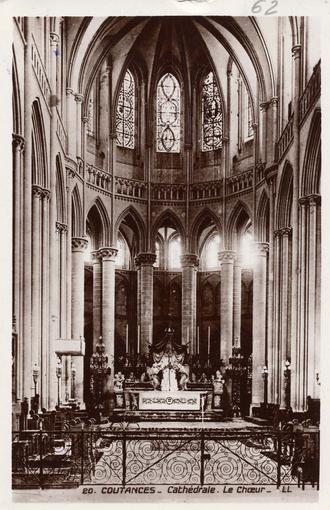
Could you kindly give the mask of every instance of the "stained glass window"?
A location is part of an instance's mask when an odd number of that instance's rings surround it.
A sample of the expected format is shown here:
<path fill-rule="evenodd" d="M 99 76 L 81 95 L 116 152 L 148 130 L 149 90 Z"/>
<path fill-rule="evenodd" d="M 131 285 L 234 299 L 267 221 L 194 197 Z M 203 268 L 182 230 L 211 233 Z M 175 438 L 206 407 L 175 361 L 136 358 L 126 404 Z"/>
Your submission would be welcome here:
<path fill-rule="evenodd" d="M 118 100 L 116 114 L 116 123 L 117 145 L 126 148 L 134 149 L 135 143 L 135 83 L 134 78 L 131 72 L 127 70 L 121 87 Z"/>
<path fill-rule="evenodd" d="M 158 84 L 157 91 L 157 152 L 180 153 L 180 87 L 178 81 L 171 73 L 166 73 L 160 80 Z"/>
<path fill-rule="evenodd" d="M 202 151 L 209 151 L 221 148 L 222 146 L 222 132 L 223 122 L 222 105 L 218 87 L 213 73 L 211 70 L 206 77 L 203 83 L 202 90 Z"/>

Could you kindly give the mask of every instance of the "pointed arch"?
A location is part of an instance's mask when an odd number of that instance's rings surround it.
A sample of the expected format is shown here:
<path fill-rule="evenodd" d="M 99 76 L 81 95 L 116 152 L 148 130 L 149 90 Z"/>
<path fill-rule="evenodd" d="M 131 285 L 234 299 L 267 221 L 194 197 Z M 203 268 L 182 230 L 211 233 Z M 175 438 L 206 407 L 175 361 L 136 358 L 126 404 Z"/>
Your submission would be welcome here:
<path fill-rule="evenodd" d="M 139 212 L 135 208 L 134 206 L 130 205 L 119 216 L 115 224 L 114 234 L 116 243 L 118 239 L 118 233 L 123 222 L 127 223 L 133 232 L 135 237 L 136 244 L 136 248 L 138 252 L 144 251 L 146 248 L 146 229 L 145 224 Z"/>
<path fill-rule="evenodd" d="M 292 194 L 293 196 L 293 170 L 291 164 L 286 160 L 282 173 L 282 175 L 277 194 L 276 211 L 276 228 L 279 229 L 283 227 L 291 227 Z"/>
<path fill-rule="evenodd" d="M 305 152 L 305 154 L 302 172 L 300 194 L 302 196 L 307 196 L 313 194 L 319 194 L 320 192 L 321 155 L 321 111 L 318 107 L 314 112 L 309 130 Z"/>
<path fill-rule="evenodd" d="M 46 139 L 43 118 L 39 100 L 37 98 L 32 104 L 32 177 L 33 183 L 44 188 L 49 188 L 49 175 L 48 170 L 46 144 L 45 145 Z"/>
<path fill-rule="evenodd" d="M 110 244 L 110 222 L 108 214 L 104 204 L 100 197 L 97 197 L 95 201 L 91 206 L 87 214 L 86 221 L 86 228 L 92 241 L 93 247 L 94 249 L 98 249 L 102 247 L 108 247 Z"/>
<path fill-rule="evenodd" d="M 13 119 L 13 134 L 22 134 L 22 114 L 20 94 L 19 80 L 18 78 L 16 56 L 13 50 L 12 67 L 12 97 Z"/>
<path fill-rule="evenodd" d="M 62 223 L 66 223 L 66 200 L 63 172 L 63 167 L 60 154 L 56 155 L 56 183 L 55 187 L 56 191 L 56 203 L 57 217 L 57 221 Z"/>
<path fill-rule="evenodd" d="M 178 216 L 173 210 L 168 208 L 159 215 L 156 219 L 152 228 L 151 237 L 152 246 L 154 246 L 156 239 L 158 230 L 163 226 L 168 225 L 175 229 L 179 234 L 183 242 L 185 238 L 185 230 L 183 224 Z"/>
<path fill-rule="evenodd" d="M 80 193 L 77 184 L 72 191 L 72 216 L 71 221 L 72 237 L 83 237 L 83 224 L 82 203 Z"/>
<path fill-rule="evenodd" d="M 229 249 L 233 249 L 237 248 L 238 239 L 242 233 L 247 227 L 249 223 L 251 223 L 252 214 L 247 205 L 247 204 L 240 200 L 238 200 L 232 211 L 227 223 L 228 247 Z"/>
<path fill-rule="evenodd" d="M 191 245 L 190 248 L 193 253 L 199 253 L 202 249 L 201 236 L 204 230 L 210 226 L 214 225 L 219 235 L 221 235 L 223 230 L 222 225 L 220 219 L 214 211 L 207 206 L 205 206 L 198 214 L 193 223 L 191 227 L 189 237 Z"/>
<path fill-rule="evenodd" d="M 257 234 L 257 239 L 262 242 L 267 242 L 269 238 L 269 197 L 265 189 L 262 192 L 258 205 L 257 210 L 257 216 L 256 214 L 257 222 L 256 228 Z"/>

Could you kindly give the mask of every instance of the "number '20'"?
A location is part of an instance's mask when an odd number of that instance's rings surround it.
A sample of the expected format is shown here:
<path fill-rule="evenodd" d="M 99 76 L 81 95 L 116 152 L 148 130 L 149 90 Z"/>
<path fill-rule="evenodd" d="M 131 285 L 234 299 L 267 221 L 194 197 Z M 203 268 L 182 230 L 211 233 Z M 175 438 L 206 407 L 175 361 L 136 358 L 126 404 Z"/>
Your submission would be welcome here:
<path fill-rule="evenodd" d="M 260 4 L 267 1 L 268 0 L 257 0 L 253 5 L 252 9 L 252 13 L 256 14 L 260 14 L 262 12 L 263 8 Z M 271 0 L 271 6 L 263 13 L 266 15 L 270 15 L 278 13 L 276 12 L 278 11 L 274 8 L 278 5 L 278 1 L 276 0 Z"/>

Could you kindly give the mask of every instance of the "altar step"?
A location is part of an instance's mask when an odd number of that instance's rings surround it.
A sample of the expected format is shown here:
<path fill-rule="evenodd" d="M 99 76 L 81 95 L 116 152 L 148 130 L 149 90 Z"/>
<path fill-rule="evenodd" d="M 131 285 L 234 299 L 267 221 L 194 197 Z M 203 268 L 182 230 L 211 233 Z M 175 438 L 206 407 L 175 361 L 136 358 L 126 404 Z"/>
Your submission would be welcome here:
<path fill-rule="evenodd" d="M 155 411 L 139 410 L 132 410 L 114 409 L 114 419 L 120 421 L 161 421 L 206 421 L 204 422 L 223 421 L 227 420 L 225 419 L 223 410 L 218 410 L 206 411 L 203 413 L 200 411 L 163 411 L 159 410 Z"/>

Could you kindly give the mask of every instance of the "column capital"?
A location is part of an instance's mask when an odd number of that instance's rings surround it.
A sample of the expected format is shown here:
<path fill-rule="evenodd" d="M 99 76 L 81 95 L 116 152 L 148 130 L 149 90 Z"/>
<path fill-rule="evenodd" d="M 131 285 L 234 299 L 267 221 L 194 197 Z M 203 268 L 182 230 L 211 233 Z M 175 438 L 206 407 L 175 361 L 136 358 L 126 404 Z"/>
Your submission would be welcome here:
<path fill-rule="evenodd" d="M 73 89 L 69 87 L 67 87 L 66 90 L 66 94 L 67 96 L 71 95 L 73 96 L 75 95 Z"/>
<path fill-rule="evenodd" d="M 270 99 L 269 103 L 273 106 L 277 106 L 279 101 L 279 100 L 278 96 L 274 96 Z"/>
<path fill-rule="evenodd" d="M 199 258 L 196 254 L 192 254 L 186 253 L 181 256 L 181 261 L 182 267 L 196 267 L 196 269 L 199 265 Z"/>
<path fill-rule="evenodd" d="M 89 116 L 88 115 L 84 115 L 82 118 L 82 122 L 83 124 L 87 124 L 89 119 Z"/>
<path fill-rule="evenodd" d="M 43 189 L 42 192 L 42 198 L 47 199 L 45 200 L 49 200 L 50 198 L 50 194 L 51 196 L 50 190 L 46 189 Z"/>
<path fill-rule="evenodd" d="M 303 197 L 302 197 L 298 199 L 299 206 L 304 206 L 308 205 L 309 201 L 309 197 L 307 196 Z"/>
<path fill-rule="evenodd" d="M 44 193 L 44 189 L 41 187 L 37 185 L 33 185 L 32 187 L 32 191 L 33 195 L 36 199 L 40 199 L 42 198 Z"/>
<path fill-rule="evenodd" d="M 308 201 L 310 206 L 313 205 L 320 205 L 321 203 L 321 195 L 317 194 L 311 194 L 306 197 Z"/>
<path fill-rule="evenodd" d="M 118 249 L 114 247 L 103 247 L 98 250 L 98 251 L 103 260 L 115 261 L 118 251 Z"/>
<path fill-rule="evenodd" d="M 82 238 L 76 237 L 74 238 L 72 238 L 72 251 L 75 252 L 84 252 L 88 245 L 88 241 L 86 238 Z"/>
<path fill-rule="evenodd" d="M 234 262 L 236 259 L 237 255 L 235 251 L 231 250 L 224 250 L 220 252 L 219 253 L 219 260 L 221 264 L 228 263 L 234 263 Z"/>
<path fill-rule="evenodd" d="M 67 232 L 68 229 L 66 224 L 57 221 L 56 224 L 56 229 L 59 233 L 63 233 Z"/>
<path fill-rule="evenodd" d="M 260 102 L 259 107 L 261 112 L 263 112 L 267 111 L 268 108 L 270 103 L 268 102 L 270 101 L 266 101 L 264 102 Z"/>
<path fill-rule="evenodd" d="M 94 250 L 96 251 L 91 252 L 92 262 L 94 263 L 98 263 L 102 260 L 102 256 L 99 250 Z"/>
<path fill-rule="evenodd" d="M 292 51 L 292 55 L 294 59 L 300 57 L 301 53 L 301 48 L 302 48 L 300 44 L 297 44 L 293 46 L 291 50 Z"/>
<path fill-rule="evenodd" d="M 78 103 L 82 103 L 84 100 L 84 95 L 80 93 L 76 93 L 74 96 L 76 102 Z"/>
<path fill-rule="evenodd" d="M 269 243 L 267 242 L 262 242 L 256 241 L 255 244 L 255 248 L 258 255 L 261 256 L 265 257 L 267 254 L 269 250 Z"/>
<path fill-rule="evenodd" d="M 25 143 L 25 139 L 20 135 L 12 133 L 12 143 L 15 150 L 20 151 L 24 150 Z"/>
<path fill-rule="evenodd" d="M 50 44 L 53 45 L 58 44 L 60 39 L 59 35 L 58 34 L 54 32 L 50 32 Z"/>
<path fill-rule="evenodd" d="M 292 227 L 284 227 L 280 229 L 274 231 L 274 237 L 283 237 L 288 236 L 290 235 L 292 231 Z"/>
<path fill-rule="evenodd" d="M 141 266 L 153 266 L 156 260 L 156 254 L 149 252 L 139 253 L 135 258 L 135 262 L 136 266 L 140 267 Z"/>

